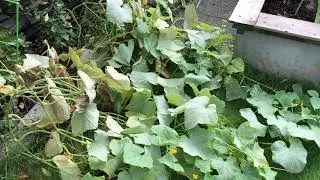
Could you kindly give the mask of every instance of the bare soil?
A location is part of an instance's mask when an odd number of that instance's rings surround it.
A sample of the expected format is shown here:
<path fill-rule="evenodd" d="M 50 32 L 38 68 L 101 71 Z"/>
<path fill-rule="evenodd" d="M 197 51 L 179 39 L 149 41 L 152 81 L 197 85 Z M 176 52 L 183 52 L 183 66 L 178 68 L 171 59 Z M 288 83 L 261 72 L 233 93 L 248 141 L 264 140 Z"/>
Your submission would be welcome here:
<path fill-rule="evenodd" d="M 283 16 L 291 18 L 303 20 L 313 22 L 315 21 L 316 14 L 318 5 L 317 0 L 266 0 L 266 1 L 263 7 L 262 12 L 275 15 Z"/>

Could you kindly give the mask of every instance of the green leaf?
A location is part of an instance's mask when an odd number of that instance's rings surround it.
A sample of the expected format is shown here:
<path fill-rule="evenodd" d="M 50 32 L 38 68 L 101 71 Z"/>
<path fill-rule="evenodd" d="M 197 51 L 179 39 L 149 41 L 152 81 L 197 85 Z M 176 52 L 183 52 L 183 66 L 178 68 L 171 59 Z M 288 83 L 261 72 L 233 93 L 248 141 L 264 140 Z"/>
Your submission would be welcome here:
<path fill-rule="evenodd" d="M 308 90 L 308 94 L 311 96 L 310 101 L 312 106 L 314 110 L 316 110 L 320 109 L 320 102 L 319 93 L 317 91 L 313 90 Z"/>
<path fill-rule="evenodd" d="M 145 36 L 144 35 L 143 42 L 144 47 L 147 51 L 148 52 L 157 59 L 161 58 L 160 57 L 160 54 L 158 50 L 157 49 L 158 42 L 158 38 L 157 34 L 153 33 L 149 34 L 151 35 Z"/>
<path fill-rule="evenodd" d="M 216 124 L 218 120 L 218 116 L 216 110 L 216 106 L 213 104 L 209 104 L 209 100 L 211 100 L 207 97 L 203 96 L 201 97 L 197 97 L 193 99 L 188 101 L 184 106 L 185 106 L 185 111 L 184 115 L 185 119 L 185 128 L 188 129 L 194 128 L 197 124 L 215 125 Z"/>
<path fill-rule="evenodd" d="M 112 139 L 109 145 L 109 147 L 111 151 L 112 154 L 115 155 L 119 155 L 123 153 L 124 147 L 126 143 L 131 143 L 133 142 L 129 139 L 131 138 L 125 137 L 127 138 L 124 138 L 120 140 L 116 139 Z"/>
<path fill-rule="evenodd" d="M 146 59 L 142 56 L 141 56 L 138 61 L 133 64 L 132 67 L 132 72 L 148 72 L 149 70 Z"/>
<path fill-rule="evenodd" d="M 265 118 L 268 119 L 269 117 L 273 117 L 275 112 L 277 111 L 277 108 L 273 107 L 273 104 L 275 99 L 273 95 L 268 94 L 262 90 L 259 86 L 255 85 L 252 89 L 250 93 L 251 97 L 246 99 L 248 100 L 247 101 L 254 106 L 258 108 L 258 112 Z"/>
<path fill-rule="evenodd" d="M 216 169 L 219 175 L 215 177 L 218 177 L 216 178 L 228 179 L 232 179 L 237 175 L 241 173 L 241 171 L 237 162 L 237 159 L 234 157 L 230 156 L 225 160 L 222 159 L 224 158 L 217 158 L 213 159 L 211 165 L 213 169 Z"/>
<path fill-rule="evenodd" d="M 165 55 L 182 70 L 185 72 L 192 70 L 192 67 L 190 66 L 189 65 L 184 58 L 182 54 L 182 53 L 177 52 L 170 50 L 164 49 L 160 51 L 162 52 L 161 53 Z"/>
<path fill-rule="evenodd" d="M 186 103 L 189 99 L 189 97 L 188 97 L 183 93 L 175 88 L 165 88 L 165 90 L 166 98 L 168 99 L 168 103 L 171 104 L 178 106 L 180 106 Z"/>
<path fill-rule="evenodd" d="M 277 174 L 277 172 L 273 171 L 272 171 L 270 167 L 265 167 L 263 168 L 259 168 L 259 175 L 260 175 L 266 179 L 267 180 L 275 180 L 275 178 Z"/>
<path fill-rule="evenodd" d="M 143 148 L 141 147 L 131 143 L 126 143 L 124 147 L 124 151 L 123 158 L 124 163 L 134 166 L 138 166 L 138 167 L 151 169 L 153 166 L 153 160 L 149 151 L 147 150 L 149 149 Z"/>
<path fill-rule="evenodd" d="M 153 136 L 147 133 L 139 133 L 141 134 L 136 134 L 132 135 L 134 139 L 135 144 L 146 145 L 150 146 L 150 145 L 154 144 L 155 140 L 155 136 Z"/>
<path fill-rule="evenodd" d="M 202 158 L 204 160 L 209 160 L 215 157 L 213 153 L 209 150 L 208 146 L 210 134 L 208 130 L 197 127 L 190 130 L 189 131 L 189 138 L 186 136 L 182 136 L 181 141 L 181 142 L 179 145 L 183 150 L 186 153 L 192 156 L 198 156 Z"/>
<path fill-rule="evenodd" d="M 196 75 L 192 73 L 188 74 L 185 77 L 185 82 L 190 85 L 193 85 L 198 86 L 210 81 L 210 80 L 207 76 L 203 75 Z"/>
<path fill-rule="evenodd" d="M 122 157 L 118 156 L 114 157 L 109 157 L 108 161 L 106 162 L 101 161 L 98 159 L 94 157 L 89 157 L 88 159 L 89 165 L 91 170 L 100 170 L 104 172 L 110 176 L 114 176 L 114 174 L 119 167 L 122 161 Z"/>
<path fill-rule="evenodd" d="M 235 177 L 235 180 L 260 180 L 261 178 L 259 174 L 258 175 L 258 170 L 248 161 L 243 161 L 240 165 L 240 167 L 242 172 L 243 173 L 236 176 L 238 177 Z"/>
<path fill-rule="evenodd" d="M 96 130 L 95 133 L 95 141 L 90 144 L 87 145 L 87 147 L 88 155 L 91 156 L 98 158 L 101 161 L 106 162 L 108 158 L 109 152 L 109 142 L 107 138 L 108 138 L 107 133 L 101 130 Z"/>
<path fill-rule="evenodd" d="M 227 154 L 231 150 L 230 145 L 233 145 L 235 134 L 235 130 L 227 128 L 223 129 L 218 128 L 214 128 L 210 130 L 210 145 L 209 147 L 221 154 Z"/>
<path fill-rule="evenodd" d="M 214 52 L 208 52 L 209 54 L 210 55 L 219 60 L 223 63 L 224 66 L 227 66 L 231 61 L 233 56 L 233 52 L 232 51 L 228 49 L 229 50 L 224 50 L 220 52 L 212 51 Z"/>
<path fill-rule="evenodd" d="M 195 5 L 192 3 L 190 4 L 185 6 L 184 23 L 184 29 L 192 29 L 199 23 L 198 21 L 198 17 Z"/>
<path fill-rule="evenodd" d="M 258 135 L 259 136 L 264 137 L 266 134 L 267 126 L 264 125 L 259 122 L 255 114 L 250 108 L 245 108 L 247 109 L 241 109 L 240 112 L 241 116 L 247 120 L 248 120 L 248 123 L 250 127 L 255 129 Z"/>
<path fill-rule="evenodd" d="M 93 104 L 89 104 L 83 112 L 74 112 L 74 113 L 71 119 L 71 124 L 72 134 L 75 136 L 77 136 L 89 130 L 92 130 L 97 128 L 98 127 L 99 117 L 99 112 L 95 103 L 91 103 Z"/>
<path fill-rule="evenodd" d="M 193 128 L 199 124 L 214 125 L 216 124 L 218 120 L 218 116 L 216 110 L 216 106 L 213 104 L 209 104 L 209 100 L 211 100 L 206 96 L 203 96 L 199 97 L 194 97 L 196 98 L 190 100 L 182 106 L 179 107 L 174 110 L 171 111 L 172 115 L 176 115 L 180 113 L 184 112 L 184 116 L 185 122 L 184 120 L 185 128 L 189 130 Z"/>
<path fill-rule="evenodd" d="M 231 64 L 228 65 L 227 70 L 227 71 L 230 75 L 236 73 L 240 73 L 244 72 L 244 63 L 242 59 L 240 58 L 236 58 L 231 61 Z"/>
<path fill-rule="evenodd" d="M 320 148 L 320 126 L 318 122 L 315 122 L 311 120 L 311 121 L 308 122 L 309 126 L 303 125 L 298 125 L 291 123 L 287 125 L 287 133 L 291 136 L 308 140 L 315 141 L 315 142 Z"/>
<path fill-rule="evenodd" d="M 184 170 L 182 166 L 178 163 L 177 163 L 178 161 L 174 156 L 169 154 L 165 154 L 164 156 L 158 159 L 159 162 L 166 165 L 167 166 L 175 171 L 180 172 L 184 172 Z"/>
<path fill-rule="evenodd" d="M 66 157 L 67 156 L 61 155 L 57 155 L 52 159 L 54 163 L 55 163 L 58 168 L 60 172 L 61 179 L 64 180 L 69 180 L 71 179 L 76 180 L 80 180 L 81 178 L 81 172 L 79 168 L 76 163 L 75 163 Z"/>
<path fill-rule="evenodd" d="M 163 125 L 153 125 L 151 129 L 152 132 L 157 135 L 157 137 L 159 145 L 175 145 L 179 144 L 180 140 L 178 133 L 173 129 L 167 126 Z"/>
<path fill-rule="evenodd" d="M 242 148 L 245 153 L 247 157 L 247 160 L 253 163 L 253 166 L 257 168 L 262 167 L 269 167 L 268 161 L 267 161 L 265 156 L 264 153 L 264 149 L 259 146 L 258 142 L 253 143 L 255 144 L 249 144 Z"/>
<path fill-rule="evenodd" d="M 300 121 L 304 119 L 300 114 L 297 114 L 288 110 L 279 110 L 279 114 L 287 120 L 294 123 L 298 123 Z"/>
<path fill-rule="evenodd" d="M 150 33 L 149 26 L 148 24 L 141 19 L 140 18 L 136 18 L 137 25 L 137 29 L 139 33 L 143 34 L 147 34 Z"/>
<path fill-rule="evenodd" d="M 292 86 L 292 87 L 295 93 L 301 98 L 303 98 L 304 95 L 302 87 L 300 84 L 295 84 L 293 85 Z"/>
<path fill-rule="evenodd" d="M 124 23 L 132 23 L 133 20 L 132 15 L 132 10 L 128 4 L 124 4 L 123 1 L 124 0 L 107 0 L 107 16 L 108 20 L 114 23 L 121 25 Z"/>
<path fill-rule="evenodd" d="M 293 173 L 301 173 L 304 168 L 307 162 L 307 152 L 306 150 L 299 139 L 291 138 L 289 139 L 290 145 L 290 147 L 287 147 L 286 143 L 282 141 L 278 141 L 274 142 L 271 146 L 272 156 L 272 160 L 280 165 L 285 168 L 288 172 Z"/>
<path fill-rule="evenodd" d="M 173 0 L 156 0 L 157 4 L 158 3 L 165 9 L 169 16 L 171 20 L 172 22 L 173 20 L 173 15 L 170 7 L 167 2 L 167 1 L 172 4 L 173 4 Z"/>
<path fill-rule="evenodd" d="M 296 126 L 296 124 L 292 122 L 288 121 L 284 118 L 280 116 L 277 117 L 277 119 L 274 115 L 273 117 L 269 117 L 267 120 L 268 125 L 272 125 L 276 126 L 284 137 L 286 137 L 290 135 L 291 134 L 287 131 L 291 128 L 295 128 Z"/>
<path fill-rule="evenodd" d="M 106 177 L 102 176 L 97 177 L 93 176 L 88 172 L 88 173 L 84 175 L 81 179 L 82 180 L 105 180 L 105 178 Z"/>
<path fill-rule="evenodd" d="M 224 83 L 226 90 L 226 100 L 228 101 L 232 101 L 238 99 L 245 99 L 247 95 L 246 90 L 246 88 L 240 86 L 239 81 L 234 78 L 230 76 L 226 78 Z"/>
<path fill-rule="evenodd" d="M 54 131 L 52 132 L 51 133 L 50 138 L 47 142 L 45 146 L 45 154 L 48 158 L 49 157 L 55 156 L 61 153 L 62 151 L 63 153 L 63 144 L 61 142 L 60 137 L 58 132 Z"/>
<path fill-rule="evenodd" d="M 161 31 L 158 41 L 157 49 L 160 50 L 169 50 L 174 52 L 182 50 L 184 47 L 184 43 L 181 41 L 176 39 L 178 33 L 177 29 L 172 27 L 173 28 L 168 28 Z"/>
<path fill-rule="evenodd" d="M 120 63 L 121 65 L 130 66 L 130 61 L 131 61 L 134 48 L 134 39 L 133 41 L 132 39 L 128 41 L 128 46 L 127 46 L 123 43 L 120 44 L 118 48 L 115 48 L 115 53 L 112 59 L 112 61 L 117 62 L 115 63 Z"/>
<path fill-rule="evenodd" d="M 294 106 L 294 102 L 300 99 L 298 95 L 294 92 L 288 92 L 282 91 L 278 91 L 275 95 L 275 97 L 280 103 L 283 107 L 287 108 L 292 107 Z"/>
<path fill-rule="evenodd" d="M 142 115 L 146 116 L 147 117 L 154 115 L 156 112 L 156 106 L 154 102 L 151 98 L 151 91 L 146 89 L 144 89 L 140 91 L 134 93 L 132 98 L 130 102 L 127 107 L 127 109 L 130 111 L 126 113 L 130 116 L 137 115 L 137 116 Z"/>
<path fill-rule="evenodd" d="M 307 93 L 312 97 L 319 97 L 319 93 L 317 91 L 313 90 L 308 90 Z"/>
<path fill-rule="evenodd" d="M 193 30 L 184 30 L 187 32 L 189 39 L 191 43 L 191 48 L 196 48 L 196 46 L 200 46 L 201 48 L 205 48 L 206 46 L 206 42 L 207 40 L 215 38 L 213 34 L 208 32 Z"/>
<path fill-rule="evenodd" d="M 162 94 L 161 96 L 153 96 L 154 100 L 156 104 L 157 110 L 157 118 L 159 121 L 160 125 L 164 125 L 169 126 L 173 120 L 168 109 L 169 109 L 169 107 L 165 98 Z"/>
<path fill-rule="evenodd" d="M 143 88 L 152 89 L 152 86 L 150 85 L 157 85 L 158 83 L 158 79 L 160 78 L 156 73 L 152 72 L 140 72 L 132 71 L 130 75 L 130 78 L 133 84 L 136 88 Z"/>
<path fill-rule="evenodd" d="M 195 164 L 195 166 L 199 168 L 201 172 L 206 173 L 208 173 L 212 171 L 211 166 L 211 162 L 210 160 L 206 160 L 196 159 Z"/>

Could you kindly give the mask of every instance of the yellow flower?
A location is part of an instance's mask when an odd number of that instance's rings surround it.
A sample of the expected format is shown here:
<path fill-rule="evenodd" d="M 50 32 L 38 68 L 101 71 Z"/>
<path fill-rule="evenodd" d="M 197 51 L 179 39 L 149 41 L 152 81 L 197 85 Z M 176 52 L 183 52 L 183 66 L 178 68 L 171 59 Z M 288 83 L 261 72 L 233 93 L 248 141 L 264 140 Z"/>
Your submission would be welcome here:
<path fill-rule="evenodd" d="M 199 176 L 196 174 L 192 174 L 192 180 L 198 180 Z"/>
<path fill-rule="evenodd" d="M 177 151 L 176 147 L 172 147 L 168 149 L 168 153 L 171 155 L 175 155 L 177 152 Z"/>

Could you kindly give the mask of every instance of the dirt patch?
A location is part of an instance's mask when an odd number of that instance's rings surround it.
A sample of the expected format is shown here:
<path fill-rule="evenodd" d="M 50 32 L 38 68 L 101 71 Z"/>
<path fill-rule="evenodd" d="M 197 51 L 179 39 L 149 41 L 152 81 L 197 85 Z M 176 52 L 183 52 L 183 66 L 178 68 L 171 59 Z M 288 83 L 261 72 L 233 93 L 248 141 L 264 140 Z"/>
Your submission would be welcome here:
<path fill-rule="evenodd" d="M 316 14 L 318 5 L 317 0 L 266 0 L 262 10 L 262 12 L 270 14 L 282 16 L 313 22 L 315 21 Z"/>

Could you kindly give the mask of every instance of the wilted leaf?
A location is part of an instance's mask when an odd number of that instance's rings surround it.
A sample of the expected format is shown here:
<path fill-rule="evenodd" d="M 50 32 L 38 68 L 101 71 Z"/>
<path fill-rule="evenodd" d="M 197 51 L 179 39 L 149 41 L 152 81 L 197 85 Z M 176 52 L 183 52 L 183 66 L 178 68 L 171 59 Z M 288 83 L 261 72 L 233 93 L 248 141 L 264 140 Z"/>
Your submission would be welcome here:
<path fill-rule="evenodd" d="M 124 23 L 132 23 L 133 20 L 132 15 L 132 10 L 128 4 L 124 4 L 123 1 L 124 0 L 107 0 L 107 14 L 108 20 L 114 23 L 121 25 Z"/>
<path fill-rule="evenodd" d="M 110 131 L 112 131 L 112 132 L 117 134 L 121 136 L 121 131 L 122 133 L 123 129 L 118 123 L 118 122 L 113 119 L 112 116 L 108 115 L 107 117 L 106 124 Z"/>
<path fill-rule="evenodd" d="M 288 172 L 293 173 L 301 173 L 304 168 L 307 162 L 307 152 L 306 150 L 299 139 L 291 138 L 289 139 L 290 145 L 290 147 L 287 147 L 286 143 L 282 141 L 278 141 L 274 142 L 271 146 L 272 156 L 272 160 L 284 167 Z"/>
<path fill-rule="evenodd" d="M 78 166 L 72 161 L 65 156 L 63 155 L 58 155 L 53 158 L 53 161 L 57 166 L 60 172 L 61 178 L 63 180 L 69 180 L 71 179 L 76 180 L 80 180 L 81 178 L 81 172 Z"/>
<path fill-rule="evenodd" d="M 98 127 L 99 117 L 99 112 L 95 103 L 91 103 L 93 104 L 89 104 L 83 112 L 74 112 L 74 113 L 71 119 L 71 124 L 72 134 L 75 136 L 77 136 L 87 131 L 88 130 L 92 130 L 97 128 Z"/>
<path fill-rule="evenodd" d="M 49 78 L 47 78 L 48 87 L 50 95 L 50 103 L 45 102 L 43 103 L 43 107 L 41 115 L 41 120 L 37 125 L 39 128 L 47 126 L 52 124 L 53 123 L 62 123 L 70 119 L 70 115 L 71 111 L 70 107 L 66 101 L 62 93 L 57 87 L 53 81 Z"/>
<path fill-rule="evenodd" d="M 106 74 L 121 85 L 123 87 L 126 89 L 130 89 L 130 80 L 126 75 L 122 74 L 117 71 L 111 66 L 107 66 L 106 69 Z"/>
<path fill-rule="evenodd" d="M 47 157 L 50 157 L 55 156 L 59 154 L 63 151 L 63 145 L 60 140 L 60 137 L 58 133 L 59 132 L 53 131 L 50 136 L 50 138 L 47 142 L 45 146 L 45 153 Z"/>
<path fill-rule="evenodd" d="M 49 57 L 45 56 L 38 55 L 34 54 L 25 54 L 26 58 L 26 59 L 23 60 L 23 69 L 26 70 L 32 69 L 36 67 L 47 68 L 49 67 Z"/>
<path fill-rule="evenodd" d="M 89 100 L 89 104 L 91 104 L 95 98 L 96 96 L 95 84 L 94 80 L 89 77 L 86 73 L 82 71 L 78 71 L 78 74 L 82 80 L 85 86 L 85 90 L 87 97 L 88 95 Z"/>

